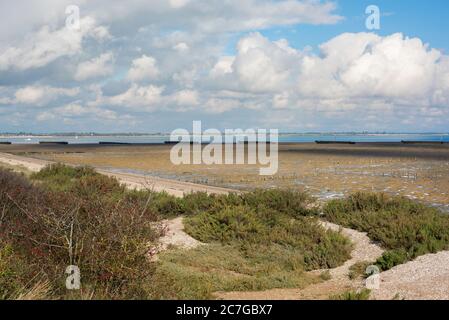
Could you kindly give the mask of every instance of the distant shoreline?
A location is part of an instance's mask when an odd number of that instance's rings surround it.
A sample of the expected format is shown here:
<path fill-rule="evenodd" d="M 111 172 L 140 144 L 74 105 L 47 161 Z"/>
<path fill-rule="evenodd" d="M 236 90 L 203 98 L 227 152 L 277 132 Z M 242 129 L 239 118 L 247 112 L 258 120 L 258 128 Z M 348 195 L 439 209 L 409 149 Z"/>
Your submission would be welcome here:
<path fill-rule="evenodd" d="M 402 141 L 428 142 L 432 143 L 439 142 L 444 142 L 449 143 L 449 134 L 445 133 L 427 133 L 423 134 L 411 133 L 406 134 L 386 133 L 336 133 L 332 134 L 328 133 L 319 133 L 315 134 L 309 133 L 280 133 L 278 137 L 279 143 L 314 143 L 318 141 L 341 143 L 347 142 L 362 143 L 399 143 Z M 105 143 L 130 144 L 162 144 L 170 140 L 170 134 L 78 134 L 69 134 L 65 135 L 59 134 L 40 134 L 36 135 L 28 134 L 0 134 L 0 142 L 10 142 L 13 144 L 37 144 L 42 141 L 45 142 L 64 141 L 70 144 L 97 144 L 101 142 Z M 208 143 L 209 139 L 203 139 L 204 143 Z"/>

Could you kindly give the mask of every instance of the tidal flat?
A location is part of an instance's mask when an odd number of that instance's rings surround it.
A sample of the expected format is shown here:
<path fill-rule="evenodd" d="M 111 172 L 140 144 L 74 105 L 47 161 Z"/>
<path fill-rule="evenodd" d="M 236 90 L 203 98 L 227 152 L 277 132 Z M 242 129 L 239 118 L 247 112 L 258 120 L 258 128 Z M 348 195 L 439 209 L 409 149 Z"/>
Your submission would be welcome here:
<path fill-rule="evenodd" d="M 352 145 L 319 145 L 311 143 L 279 144 L 279 170 L 274 176 L 259 176 L 260 165 L 173 165 L 170 160 L 171 145 L 57 145 L 53 146 L 31 145 L 10 145 L 0 146 L 0 151 L 20 155 L 78 165 L 86 165 L 121 172 L 128 172 L 190 182 L 243 190 L 249 190 L 259 188 L 292 188 L 306 191 L 323 201 L 344 196 L 359 191 L 373 191 L 402 196 L 436 206 L 445 211 L 449 211 L 449 144 L 428 144 L 406 145 L 398 143 L 363 143 Z"/>

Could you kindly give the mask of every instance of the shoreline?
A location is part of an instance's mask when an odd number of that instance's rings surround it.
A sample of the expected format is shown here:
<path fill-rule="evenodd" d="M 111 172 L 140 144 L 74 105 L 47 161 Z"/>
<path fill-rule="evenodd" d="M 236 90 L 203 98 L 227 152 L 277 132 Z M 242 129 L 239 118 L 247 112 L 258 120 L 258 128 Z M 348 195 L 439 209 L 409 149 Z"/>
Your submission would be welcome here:
<path fill-rule="evenodd" d="M 240 191 L 231 189 L 204 185 L 156 177 L 127 173 L 118 173 L 98 168 L 94 168 L 98 173 L 117 178 L 122 183 L 126 185 L 127 187 L 137 189 L 150 189 L 157 192 L 166 192 L 171 195 L 178 197 L 183 197 L 185 194 L 197 192 L 205 192 L 209 194 L 224 194 L 232 192 L 239 193 Z M 13 166 L 20 166 L 25 168 L 30 171 L 35 172 L 39 171 L 47 165 L 56 163 L 57 162 L 14 155 L 7 153 L 0 153 L 0 163 L 4 163 Z"/>

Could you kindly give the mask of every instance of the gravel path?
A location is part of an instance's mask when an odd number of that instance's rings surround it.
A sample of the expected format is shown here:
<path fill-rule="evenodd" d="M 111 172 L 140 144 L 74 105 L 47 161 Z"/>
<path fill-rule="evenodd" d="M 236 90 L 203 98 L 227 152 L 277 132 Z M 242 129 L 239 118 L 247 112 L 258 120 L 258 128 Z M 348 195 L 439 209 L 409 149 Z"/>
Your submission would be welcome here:
<path fill-rule="evenodd" d="M 202 244 L 202 243 L 192 237 L 184 232 L 183 217 L 178 217 L 171 220 L 165 220 L 161 222 L 166 230 L 165 236 L 161 237 L 159 240 L 165 250 L 168 246 L 173 246 L 180 247 L 188 249 L 194 248 Z"/>
<path fill-rule="evenodd" d="M 332 279 L 348 280 L 349 268 L 356 263 L 363 262 L 374 262 L 383 254 L 384 250 L 376 244 L 373 243 L 366 234 L 358 231 L 346 228 L 343 228 L 338 225 L 328 222 L 324 221 L 320 223 L 327 229 L 335 231 L 340 231 L 342 234 L 350 239 L 354 246 L 354 248 L 351 254 L 351 259 L 345 262 L 342 266 L 329 270 L 332 277 Z"/>
<path fill-rule="evenodd" d="M 158 245 L 150 249 L 149 256 L 151 261 L 157 261 L 157 254 L 168 249 L 171 245 L 172 246 L 180 248 L 189 249 L 195 248 L 203 244 L 189 235 L 184 231 L 183 217 L 179 217 L 169 220 L 164 220 L 158 223 L 158 227 L 163 229 L 165 233 L 163 237 L 159 238 L 159 242 Z"/>
<path fill-rule="evenodd" d="M 400 265 L 380 274 L 380 285 L 379 289 L 372 292 L 372 298 L 382 300 L 387 300 L 395 298 L 410 300 L 449 300 L 449 251 L 443 251 L 436 254 L 429 254 L 419 257 L 413 261 Z"/>

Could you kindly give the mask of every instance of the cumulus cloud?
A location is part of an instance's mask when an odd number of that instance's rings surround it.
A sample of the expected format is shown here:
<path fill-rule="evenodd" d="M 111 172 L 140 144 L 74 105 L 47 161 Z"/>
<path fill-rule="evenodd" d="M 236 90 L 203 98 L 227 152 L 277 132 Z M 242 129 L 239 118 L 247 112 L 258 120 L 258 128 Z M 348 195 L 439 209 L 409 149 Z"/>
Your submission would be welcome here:
<path fill-rule="evenodd" d="M 181 53 L 184 53 L 188 51 L 189 50 L 189 46 L 184 42 L 180 42 L 173 46 L 173 49 Z"/>
<path fill-rule="evenodd" d="M 276 109 L 295 108 L 306 108 L 310 105 L 328 108 L 343 108 L 350 109 L 355 106 L 363 107 L 369 104 L 375 105 L 382 101 L 398 105 L 412 105 L 420 101 L 419 105 L 441 103 L 447 102 L 442 86 L 447 87 L 449 70 L 447 59 L 440 51 L 430 48 L 418 38 L 409 38 L 399 33 L 384 37 L 369 33 L 343 34 L 334 38 L 320 46 L 320 54 L 316 55 L 307 51 L 301 52 L 291 47 L 285 40 L 271 41 L 256 32 L 241 39 L 238 44 L 236 56 L 220 58 L 209 73 L 210 78 L 220 81 L 230 88 L 245 88 L 247 92 L 262 93 L 273 92 L 272 105 Z"/>
<path fill-rule="evenodd" d="M 54 113 L 61 117 L 67 118 L 71 118 L 82 117 L 87 115 L 96 117 L 97 119 L 108 120 L 115 120 L 119 118 L 118 114 L 115 111 L 98 107 L 91 107 L 82 105 L 80 102 L 74 102 L 58 108 L 53 109 Z M 124 118 L 130 116 L 124 115 Z"/>
<path fill-rule="evenodd" d="M 241 84 L 250 91 L 257 91 L 261 92 L 270 91 L 278 91 L 284 89 L 290 85 L 292 79 L 298 71 L 295 66 L 302 56 L 298 51 L 290 47 L 285 39 L 276 42 L 272 42 L 257 33 L 248 36 L 240 40 L 237 47 L 237 55 L 233 65 L 236 74 Z"/>
<path fill-rule="evenodd" d="M 213 119 L 216 124 L 260 125 L 277 124 L 286 128 L 348 130 L 358 129 L 353 123 L 361 123 L 362 129 L 431 127 L 437 125 L 443 127 L 449 112 L 449 57 L 417 38 L 409 38 L 399 33 L 383 36 L 372 33 L 343 33 L 314 48 L 293 47 L 286 39 L 276 39 L 276 27 L 281 27 L 286 38 L 290 27 L 299 24 L 333 24 L 343 20 L 336 12 L 336 3 L 327 1 L 274 0 L 154 0 L 150 7 L 147 0 L 116 1 L 42 0 L 39 4 L 23 0 L 16 0 L 13 5 L 0 3 L 0 23 L 6 24 L 0 30 L 0 109 L 17 112 L 16 123 L 38 120 L 56 124 L 69 123 L 75 128 L 90 119 L 101 119 L 119 122 L 123 118 L 131 120 L 124 127 L 133 125 L 135 119 L 151 119 L 165 129 L 175 122 L 188 121 L 191 117 Z M 81 31 L 63 28 L 67 4 L 81 5 Z M 262 35 L 264 29 L 270 29 L 269 37 Z M 28 12 L 18 16 L 14 10 Z M 186 112 L 178 118 L 175 112 Z"/>
<path fill-rule="evenodd" d="M 305 57 L 302 64 L 298 87 L 300 93 L 306 96 L 327 98 L 356 97 L 379 97 L 395 99 L 413 100 L 418 97 L 425 98 L 434 90 L 436 70 L 441 69 L 440 60 L 442 54 L 438 50 L 430 49 L 417 38 L 408 38 L 398 33 L 384 38 L 373 34 L 360 33 L 358 34 L 343 34 L 322 45 L 321 49 L 322 57 L 314 56 Z"/>
<path fill-rule="evenodd" d="M 113 73 L 113 64 L 114 58 L 113 54 L 110 52 L 101 55 L 88 61 L 83 62 L 78 65 L 74 78 L 78 81 L 82 81 L 87 79 L 107 76 Z"/>
<path fill-rule="evenodd" d="M 0 70 L 6 70 L 10 69 L 23 70 L 32 69 L 42 67 L 50 63 L 63 56 L 72 56 L 81 52 L 83 38 L 90 37 L 100 40 L 108 36 L 107 28 L 101 26 L 97 26 L 96 21 L 90 17 L 86 17 L 80 20 L 80 29 L 76 30 L 71 28 L 64 27 L 54 30 L 49 26 L 44 26 L 36 32 L 27 35 L 24 41 L 16 46 L 10 46 L 0 52 Z"/>
<path fill-rule="evenodd" d="M 183 91 L 176 92 L 172 97 L 173 101 L 179 106 L 195 106 L 199 104 L 199 95 L 197 91 L 189 90 L 181 90 Z"/>
<path fill-rule="evenodd" d="M 35 119 L 40 122 L 44 122 L 56 120 L 61 120 L 67 124 L 76 124 L 76 122 L 85 117 L 88 117 L 97 121 L 121 121 L 125 120 L 129 121 L 134 119 L 132 116 L 125 114 L 120 115 L 115 111 L 99 107 L 91 107 L 82 105 L 80 101 L 76 101 L 63 106 L 54 108 L 51 110 L 38 113 Z"/>
<path fill-rule="evenodd" d="M 173 8 L 178 9 L 183 7 L 189 3 L 191 1 L 189 0 L 169 0 L 170 6 Z"/>
<path fill-rule="evenodd" d="M 66 96 L 71 97 L 75 96 L 80 92 L 79 88 L 58 88 L 46 86 L 28 86 L 15 91 L 15 97 L 12 101 L 13 103 L 22 104 L 36 105 L 40 106 L 45 104 L 61 96 Z"/>
<path fill-rule="evenodd" d="M 130 81 L 136 82 L 147 79 L 151 80 L 157 78 L 159 74 L 159 70 L 155 58 L 150 56 L 142 55 L 141 57 L 136 59 L 132 61 L 132 65 L 127 75 L 127 79 Z"/>
<path fill-rule="evenodd" d="M 91 106 L 109 105 L 120 106 L 127 108 L 133 109 L 137 111 L 151 111 L 156 109 L 158 103 L 161 101 L 161 96 L 164 89 L 163 87 L 158 87 L 153 85 L 145 86 L 140 86 L 137 84 L 132 84 L 130 88 L 126 91 L 120 94 L 113 96 L 104 96 L 102 92 L 99 92 L 97 97 L 95 101 L 90 103 Z"/>

